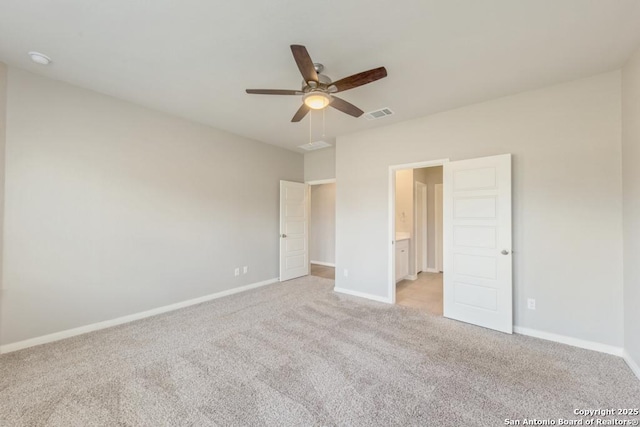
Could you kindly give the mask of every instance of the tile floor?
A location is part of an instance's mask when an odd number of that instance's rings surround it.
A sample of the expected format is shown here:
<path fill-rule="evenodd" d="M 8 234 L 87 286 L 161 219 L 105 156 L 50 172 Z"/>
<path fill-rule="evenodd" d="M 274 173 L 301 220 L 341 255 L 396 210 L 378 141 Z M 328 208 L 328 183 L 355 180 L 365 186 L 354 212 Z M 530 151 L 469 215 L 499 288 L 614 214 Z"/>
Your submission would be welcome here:
<path fill-rule="evenodd" d="M 324 266 L 315 264 L 311 264 L 311 275 L 325 278 L 333 280 L 335 280 L 335 268 L 333 267 Z"/>
<path fill-rule="evenodd" d="M 442 273 L 429 273 L 423 272 L 418 275 L 418 279 L 414 281 L 406 280 L 397 283 L 396 288 L 396 303 L 402 305 L 424 310 L 432 314 L 442 316 L 443 312 L 443 277 Z M 311 264 L 311 275 L 314 276 L 335 280 L 335 268 L 315 264 Z"/>
<path fill-rule="evenodd" d="M 429 273 L 423 272 L 418 275 L 417 280 L 402 280 L 396 284 L 396 303 L 402 305 L 425 310 L 432 314 L 442 316 L 443 312 L 443 273 Z"/>

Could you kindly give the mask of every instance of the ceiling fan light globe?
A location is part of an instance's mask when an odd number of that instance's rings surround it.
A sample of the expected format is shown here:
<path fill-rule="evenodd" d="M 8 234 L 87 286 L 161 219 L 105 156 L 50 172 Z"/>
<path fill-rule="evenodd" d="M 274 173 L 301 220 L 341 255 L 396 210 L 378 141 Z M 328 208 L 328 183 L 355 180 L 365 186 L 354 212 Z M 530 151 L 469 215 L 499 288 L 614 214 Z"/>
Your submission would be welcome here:
<path fill-rule="evenodd" d="M 319 110 L 326 108 L 331 102 L 331 97 L 327 94 L 323 92 L 309 92 L 303 96 L 303 101 L 305 105 L 312 109 Z"/>

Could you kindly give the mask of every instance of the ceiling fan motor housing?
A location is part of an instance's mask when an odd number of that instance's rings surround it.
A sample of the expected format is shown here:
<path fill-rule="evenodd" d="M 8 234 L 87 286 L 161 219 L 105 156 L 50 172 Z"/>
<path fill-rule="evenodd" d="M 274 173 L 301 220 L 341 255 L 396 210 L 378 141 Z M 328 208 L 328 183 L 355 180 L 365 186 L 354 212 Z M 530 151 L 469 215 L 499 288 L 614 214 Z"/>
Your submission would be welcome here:
<path fill-rule="evenodd" d="M 331 78 L 323 74 L 318 74 L 318 83 L 313 82 L 311 85 L 310 82 L 302 81 L 302 88 L 303 92 L 307 92 L 316 89 L 326 90 L 330 86 L 332 82 Z"/>

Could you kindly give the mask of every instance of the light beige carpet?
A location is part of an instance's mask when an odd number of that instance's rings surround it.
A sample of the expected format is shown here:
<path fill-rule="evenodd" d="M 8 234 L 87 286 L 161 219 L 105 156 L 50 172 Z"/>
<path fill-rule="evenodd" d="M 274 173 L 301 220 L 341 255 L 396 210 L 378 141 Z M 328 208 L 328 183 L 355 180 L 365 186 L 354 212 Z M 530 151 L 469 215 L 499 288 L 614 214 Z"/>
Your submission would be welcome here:
<path fill-rule="evenodd" d="M 163 315 L 55 343 L 0 356 L 0 426 L 239 426 L 243 425 L 464 426 L 499 426 L 508 418 L 538 417 L 571 418 L 575 408 L 639 407 L 640 383 L 620 358 L 517 335 L 511 336 L 425 314 L 410 308 L 380 304 L 333 293 L 330 279 L 308 277 L 239 294 Z"/>

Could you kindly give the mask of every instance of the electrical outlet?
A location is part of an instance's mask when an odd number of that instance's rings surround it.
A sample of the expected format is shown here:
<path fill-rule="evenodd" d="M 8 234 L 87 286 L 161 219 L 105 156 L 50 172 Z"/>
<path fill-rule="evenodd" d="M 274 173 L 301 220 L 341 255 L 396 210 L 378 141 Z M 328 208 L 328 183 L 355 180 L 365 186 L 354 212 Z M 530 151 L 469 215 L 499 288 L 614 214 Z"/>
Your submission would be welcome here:
<path fill-rule="evenodd" d="M 527 301 L 527 303 L 528 309 L 533 310 L 537 309 L 536 308 L 536 300 L 531 298 L 530 297 Z"/>
<path fill-rule="evenodd" d="M 348 277 L 349 274 L 348 269 L 344 269 L 344 272 L 343 270 L 344 277 Z"/>
<path fill-rule="evenodd" d="M 240 272 L 239 266 L 238 268 L 235 268 L 235 273 L 234 271 L 235 276 L 239 276 Z"/>
<path fill-rule="evenodd" d="M 248 270 L 248 266 L 244 266 L 243 269 L 243 274 L 247 274 Z"/>

